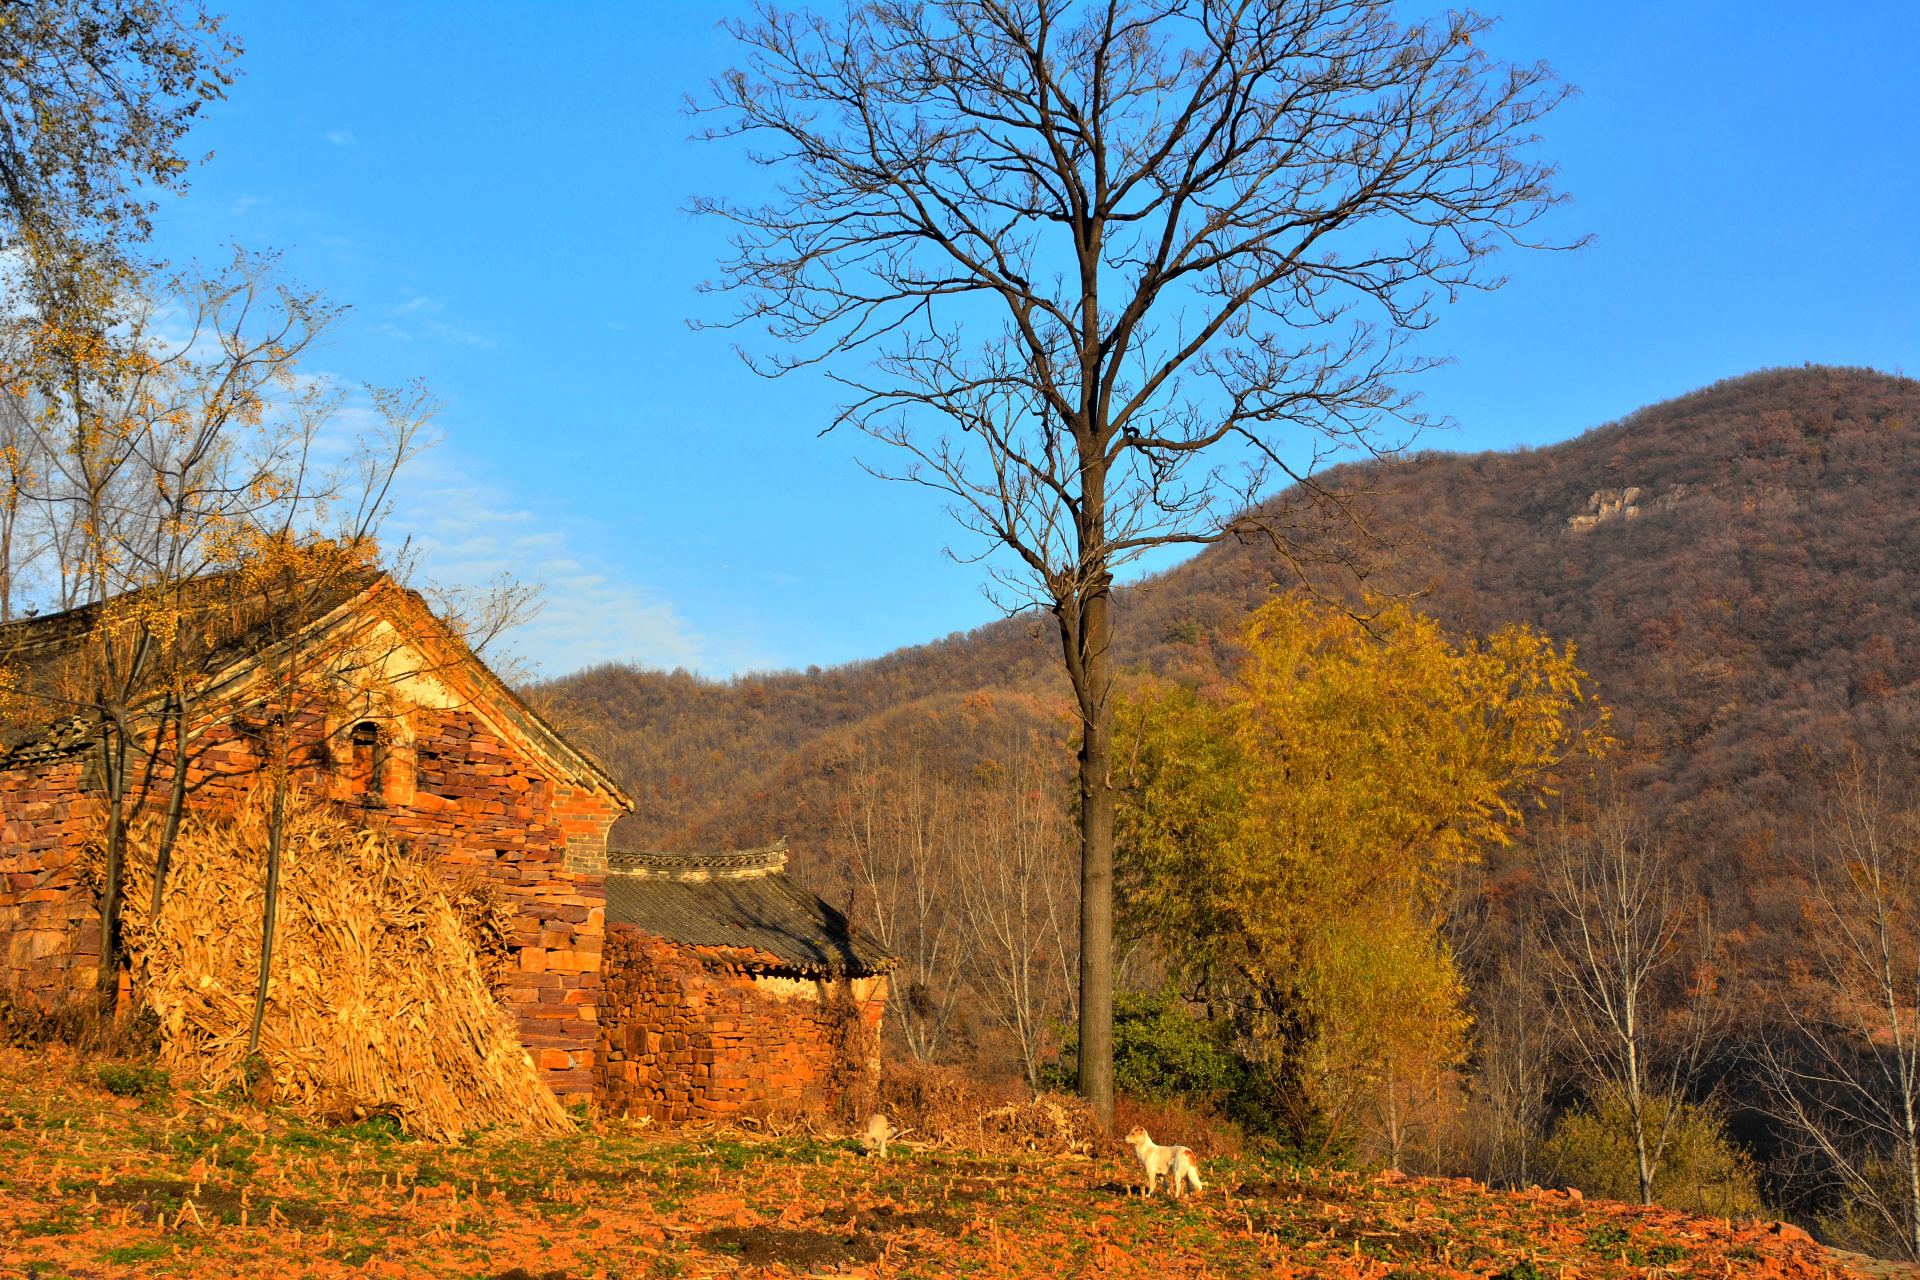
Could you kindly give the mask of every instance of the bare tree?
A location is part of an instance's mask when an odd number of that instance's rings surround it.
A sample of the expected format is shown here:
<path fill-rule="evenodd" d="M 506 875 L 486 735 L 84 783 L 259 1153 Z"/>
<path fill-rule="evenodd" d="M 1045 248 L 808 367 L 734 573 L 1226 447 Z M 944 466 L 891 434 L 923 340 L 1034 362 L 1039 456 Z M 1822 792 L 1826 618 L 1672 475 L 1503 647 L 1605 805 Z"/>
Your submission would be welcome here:
<path fill-rule="evenodd" d="M 1051 771 L 1026 744 L 1015 743 L 1002 760 L 977 770 L 975 794 L 958 832 L 958 881 L 972 980 L 985 1006 L 1013 1038 L 1029 1087 L 1040 1088 L 1050 1021 L 1065 1005 L 1072 986 L 1062 963 L 1071 956 L 1061 925 L 1071 919 L 1073 886 L 1066 874 L 1067 817 L 1057 796 Z"/>
<path fill-rule="evenodd" d="M 1837 782 L 1810 853 L 1807 935 L 1815 987 L 1803 998 L 1783 1000 L 1784 1015 L 1798 1035 L 1784 1041 L 1763 1037 L 1758 1052 L 1776 1113 L 1798 1138 L 1803 1156 L 1847 1199 L 1848 1219 L 1864 1212 L 1876 1245 L 1887 1238 L 1909 1258 L 1920 1259 L 1920 820 L 1893 801 L 1883 766 L 1855 757 Z"/>
<path fill-rule="evenodd" d="M 13 320 L 5 391 L 10 416 L 36 438 L 32 450 L 45 462 L 34 488 L 15 485 L 12 498 L 30 503 L 39 535 L 54 552 L 56 603 L 64 608 L 90 606 L 90 641 L 70 654 L 53 677 L 9 691 L 47 713 L 65 705 L 93 720 L 107 804 L 100 982 L 115 983 L 121 847 L 133 777 L 159 744 L 136 720 L 157 693 L 172 693 L 175 751 L 181 751 L 189 716 L 181 674 L 193 628 L 180 626 L 198 575 L 235 554 L 235 533 L 257 518 L 324 505 L 336 495 L 311 485 L 310 454 L 321 423 L 336 400 L 316 382 L 294 391 L 293 368 L 338 312 L 275 279 L 273 259 L 237 254 L 229 269 L 208 275 L 190 273 L 157 290 L 109 251 L 68 244 L 63 292 L 39 296 L 37 309 Z M 21 532 L 14 512 L 8 542 Z"/>
<path fill-rule="evenodd" d="M 1717 1029 L 1718 1006 L 1710 962 L 1713 943 L 1706 916 L 1686 891 L 1675 858 L 1621 802 L 1602 810 L 1588 830 L 1576 833 L 1562 827 L 1551 841 L 1543 869 L 1556 916 L 1548 932 L 1551 981 L 1560 1021 L 1570 1046 L 1594 1082 L 1618 1091 L 1627 1107 L 1643 1204 L 1651 1204 L 1654 1180 L 1698 1068 Z"/>
<path fill-rule="evenodd" d="M 144 803 L 170 746 L 167 810 L 153 886 L 157 906 L 187 793 L 189 743 L 214 721 L 194 711 L 205 658 L 262 619 L 258 575 L 240 571 L 299 561 L 288 552 L 319 537 L 354 550 L 344 561 L 364 568 L 394 473 L 426 441 L 421 431 L 434 406 L 419 395 L 371 393 L 384 432 L 340 453 L 321 444 L 345 397 L 328 380 L 297 377 L 300 359 L 331 326 L 340 310 L 280 279 L 274 257 L 238 253 L 225 269 L 150 289 L 112 256 L 85 254 L 66 269 L 76 291 L 15 323 L 16 363 L 6 371 L 7 410 L 31 428 L 44 468 L 33 487 L 15 490 L 59 561 L 50 581 L 58 605 L 80 609 L 86 641 L 4 693 L 22 715 L 45 718 L 78 711 L 92 723 L 106 803 L 100 983 L 109 992 L 117 981 L 123 836 L 132 808 Z M 288 591 L 325 592 L 338 583 L 322 556 L 314 584 Z M 263 613 L 269 633 L 285 599 Z"/>
<path fill-rule="evenodd" d="M 1401 27 L 1386 0 L 871 0 L 834 18 L 761 6 L 756 20 L 732 24 L 749 62 L 716 81 L 702 110 L 728 117 L 703 136 L 750 139 L 788 181 L 763 205 L 699 198 L 693 207 L 737 228 L 718 285 L 742 299 L 731 325 L 756 325 L 799 350 L 749 362 L 771 376 L 824 361 L 850 398 L 837 418 L 906 453 L 898 477 L 936 490 L 985 556 L 1000 548 L 989 592 L 1007 607 L 1036 604 L 1055 618 L 1080 720 L 1080 1086 L 1104 1124 L 1111 1116 L 1113 592 L 1115 574 L 1154 549 L 1262 535 L 1295 565 L 1338 552 L 1325 528 L 1356 529 L 1351 497 L 1312 478 L 1330 451 L 1390 451 L 1385 425 L 1421 420 L 1393 380 L 1428 364 L 1408 346 L 1438 296 L 1498 285 L 1485 260 L 1556 202 L 1551 166 L 1526 158 L 1534 124 L 1566 94 L 1547 68 L 1494 65 L 1473 44 L 1491 21 L 1467 13 Z M 1277 477 L 1299 482 L 1292 498 L 1257 501 Z"/>
<path fill-rule="evenodd" d="M 902 960 L 893 982 L 897 1013 L 894 1022 L 908 1051 L 921 1061 L 931 1061 L 940 1050 L 965 985 L 952 898 L 954 826 L 959 819 L 952 786 L 933 776 L 915 748 L 899 770 L 874 765 L 849 769 L 837 807 L 838 833 L 879 943 Z"/>
<path fill-rule="evenodd" d="M 1519 945 L 1507 955 L 1490 981 L 1480 986 L 1476 1006 L 1478 1069 L 1474 1079 L 1479 1101 L 1484 1105 L 1488 1122 L 1482 1134 L 1488 1180 L 1522 1188 L 1532 1183 L 1531 1156 L 1544 1135 L 1559 1037 L 1544 985 L 1537 945 L 1529 930 L 1520 932 Z"/>

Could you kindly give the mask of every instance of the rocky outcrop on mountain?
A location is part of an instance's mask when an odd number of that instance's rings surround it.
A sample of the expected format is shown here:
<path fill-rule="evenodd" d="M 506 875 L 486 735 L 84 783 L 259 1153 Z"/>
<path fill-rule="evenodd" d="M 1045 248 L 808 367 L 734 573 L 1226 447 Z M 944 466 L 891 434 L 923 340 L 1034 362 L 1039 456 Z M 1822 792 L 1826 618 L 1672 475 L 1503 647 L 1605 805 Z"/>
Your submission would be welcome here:
<path fill-rule="evenodd" d="M 1567 522 L 1569 529 L 1576 532 L 1584 531 L 1611 518 L 1631 518 L 1640 514 L 1637 502 L 1643 490 L 1637 486 L 1624 489 L 1607 489 L 1595 491 L 1587 502 L 1585 512 L 1568 517 Z"/>
<path fill-rule="evenodd" d="M 1566 525 L 1569 532 L 1584 532 L 1605 521 L 1616 518 L 1629 519 L 1639 515 L 1643 509 L 1654 511 L 1671 511 L 1684 499 L 1689 488 L 1687 484 L 1676 484 L 1666 493 L 1648 502 L 1641 501 L 1644 489 L 1638 486 L 1621 489 L 1598 489 L 1588 498 L 1584 512 L 1567 517 Z"/>

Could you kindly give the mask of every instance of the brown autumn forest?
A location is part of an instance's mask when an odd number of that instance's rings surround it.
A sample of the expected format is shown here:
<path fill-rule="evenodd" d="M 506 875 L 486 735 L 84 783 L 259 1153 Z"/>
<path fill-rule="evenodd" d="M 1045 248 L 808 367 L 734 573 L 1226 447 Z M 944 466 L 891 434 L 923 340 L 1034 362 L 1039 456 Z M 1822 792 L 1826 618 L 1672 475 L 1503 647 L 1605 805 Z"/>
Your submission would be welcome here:
<path fill-rule="evenodd" d="M 1604 783 L 1568 786 L 1560 808 L 1619 802 L 1672 863 L 1707 922 L 1718 1011 L 1679 1093 L 1716 1106 L 1754 1159 L 1770 1199 L 1826 1212 L 1845 1201 L 1833 1160 L 1787 1132 L 1778 1084 L 1757 1049 L 1807 1027 L 1789 1011 L 1810 984 L 1807 848 L 1831 827 L 1832 803 L 1851 766 L 1883 771 L 1891 796 L 1908 781 L 1920 703 L 1920 382 L 1864 369 L 1810 367 L 1757 371 L 1642 410 L 1551 447 L 1476 454 L 1433 451 L 1344 473 L 1372 493 L 1371 590 L 1410 595 L 1448 628 L 1484 633 L 1521 621 L 1575 647 L 1620 740 Z M 538 698 L 627 782 L 640 806 L 615 832 L 615 845 L 683 849 L 789 843 L 797 872 L 910 955 L 891 1027 L 917 1055 L 1033 1077 L 1059 1052 L 1053 1022 L 1068 1010 L 1071 876 L 1053 880 L 1042 856 L 1015 896 L 992 848 L 1067 849 L 1068 717 L 1048 619 L 1019 616 L 861 663 L 716 680 L 613 664 L 543 685 Z M 1559 813 L 1543 813 L 1516 842 L 1461 878 L 1448 929 L 1476 1011 L 1475 1049 L 1448 1121 L 1424 1120 L 1428 1163 L 1523 1182 L 1554 1116 L 1596 1095 L 1567 1040 L 1551 1031 L 1527 939 L 1544 897 L 1539 847 Z M 1239 624 L 1287 575 L 1262 545 L 1222 544 L 1125 591 L 1119 641 L 1128 675 L 1205 687 L 1233 674 Z M 947 908 L 910 883 L 924 848 L 953 845 Z M 1058 771 L 1057 806 L 1009 805 L 1019 781 Z M 1149 945 L 1133 950 L 1123 980 L 1149 989 L 1159 981 Z M 1392 1126 L 1392 1158 L 1418 1160 L 1399 1117 Z M 1506 1128 L 1532 1134 L 1495 1152 L 1484 1134 Z M 1496 1076 L 1537 1081 L 1503 1103 Z M 1493 1109 L 1463 1134 L 1459 1111 Z M 987 828 L 1026 832 L 1010 846 Z"/>
<path fill-rule="evenodd" d="M 1483 630 L 1518 619 L 1576 645 L 1664 818 L 1691 831 L 1711 831 L 1751 853 L 1775 825 L 1767 816 L 1847 734 L 1901 738 L 1913 728 L 1920 634 L 1920 383 L 1863 370 L 1812 368 L 1757 372 L 1654 406 L 1550 448 L 1466 455 L 1435 451 L 1369 470 L 1382 535 L 1399 545 L 1377 552 L 1376 590 L 1423 592 L 1422 607 L 1450 626 Z M 899 734 L 917 719 L 949 714 L 980 693 L 1046 711 L 1058 695 L 1051 622 L 1018 616 L 878 658 L 829 669 L 755 673 L 724 680 L 612 664 L 593 668 L 543 687 L 642 800 L 615 838 L 628 847 L 684 848 L 759 843 L 786 835 L 807 857 L 828 818 L 810 801 L 807 784 L 853 740 Z M 1283 574 L 1260 546 L 1223 544 L 1126 592 L 1120 643 L 1129 670 L 1204 682 L 1234 663 L 1234 628 Z M 1575 533 L 1567 524 L 1598 490 L 1640 487 L 1639 514 Z"/>

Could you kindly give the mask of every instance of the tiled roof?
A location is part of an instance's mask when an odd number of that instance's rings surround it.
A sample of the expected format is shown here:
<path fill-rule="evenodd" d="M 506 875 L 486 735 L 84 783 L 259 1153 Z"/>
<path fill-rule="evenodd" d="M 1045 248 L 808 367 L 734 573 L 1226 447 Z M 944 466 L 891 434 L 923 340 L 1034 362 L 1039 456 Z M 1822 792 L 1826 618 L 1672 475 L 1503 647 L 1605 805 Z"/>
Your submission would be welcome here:
<path fill-rule="evenodd" d="M 0 623 L 0 667 L 11 671 L 27 704 L 44 706 L 52 716 L 51 720 L 0 725 L 0 757 L 10 768 L 91 750 L 99 740 L 83 695 L 75 697 L 68 686 L 89 687 L 84 677 L 77 682 L 67 663 L 95 638 L 95 626 L 107 604 L 85 605 L 58 613 Z M 187 655 L 188 669 L 196 677 L 214 677 L 259 647 L 255 634 L 229 636 L 218 648 L 201 647 Z M 320 618 L 380 579 L 379 571 L 367 570 L 344 575 L 298 602 L 310 618 Z M 163 682 L 131 708 L 138 716 L 162 705 L 167 687 Z M 258 620 L 256 631 L 264 631 L 271 623 L 285 626 L 295 611 L 290 605 Z M 135 599 L 137 592 L 116 598 L 117 602 Z M 223 576 L 212 575 L 202 581 L 211 584 Z M 223 603 L 199 608 L 231 607 Z"/>
<path fill-rule="evenodd" d="M 773 957 L 764 967 L 817 975 L 859 976 L 887 972 L 898 962 L 874 941 L 855 930 L 842 912 L 789 880 L 783 870 L 757 865 L 741 874 L 742 855 L 634 855 L 611 852 L 605 882 L 607 923 L 632 925 L 649 933 L 683 945 L 740 949 Z M 666 875 L 655 867 L 669 861 L 674 869 Z"/>
<path fill-rule="evenodd" d="M 105 605 L 93 604 L 53 615 L 0 623 L 0 672 L 11 673 L 24 702 L 37 698 L 53 718 L 24 724 L 0 722 L 0 768 L 21 767 L 93 750 L 99 741 L 92 710 L 64 698 L 61 691 L 77 683 L 68 660 L 89 644 Z M 245 668 L 264 648 L 270 622 L 281 637 L 319 623 L 344 606 L 384 600 L 384 572 L 367 568 L 315 585 L 268 616 L 262 608 L 252 633 L 229 636 L 216 648 L 202 647 L 186 655 L 191 675 L 214 682 Z M 443 633 L 484 682 L 485 715 L 522 736 L 558 773 L 611 796 L 629 810 L 634 802 L 604 768 L 565 738 L 472 654 L 454 632 Z M 136 732 L 152 730 L 165 699 L 166 683 L 150 681 L 144 701 L 133 707 Z M 218 592 L 201 597 L 200 610 L 231 607 Z M 389 583 L 425 609 L 427 604 L 415 592 Z M 221 579 L 213 574 L 201 582 L 209 587 Z"/>

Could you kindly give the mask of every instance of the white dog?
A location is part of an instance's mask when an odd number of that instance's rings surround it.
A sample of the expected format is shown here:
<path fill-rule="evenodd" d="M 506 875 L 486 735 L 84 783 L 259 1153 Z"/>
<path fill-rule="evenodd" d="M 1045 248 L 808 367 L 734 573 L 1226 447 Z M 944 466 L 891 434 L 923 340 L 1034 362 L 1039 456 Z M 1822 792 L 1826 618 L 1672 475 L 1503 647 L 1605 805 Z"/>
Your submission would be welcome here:
<path fill-rule="evenodd" d="M 865 1153 L 884 1159 L 887 1153 L 887 1145 L 890 1140 L 898 1136 L 899 1131 L 880 1113 L 874 1113 L 869 1118 L 865 1131 L 860 1140 L 860 1145 Z"/>
<path fill-rule="evenodd" d="M 1169 1191 L 1176 1199 L 1182 1196 L 1186 1184 L 1197 1194 L 1204 1191 L 1204 1185 L 1199 1177 L 1197 1163 L 1189 1149 L 1182 1146 L 1156 1146 L 1143 1128 L 1134 1128 L 1125 1139 L 1133 1147 L 1147 1177 L 1147 1194 L 1152 1196 L 1158 1179 L 1166 1177 Z"/>

